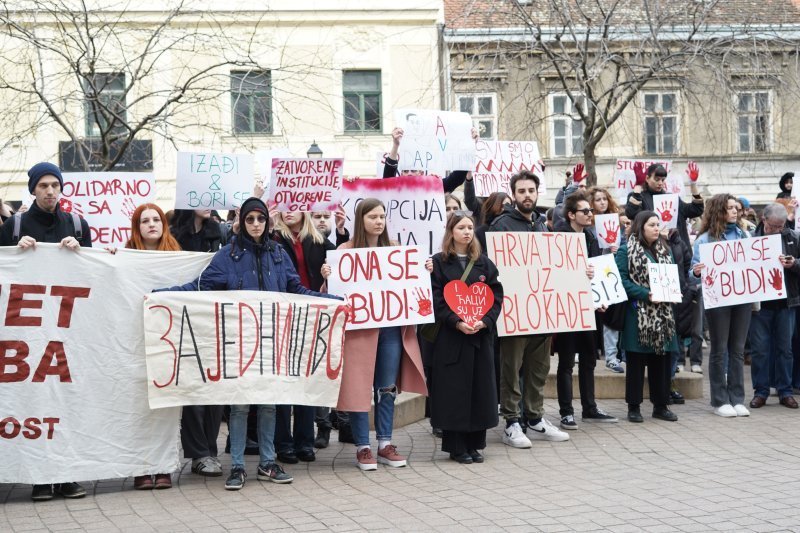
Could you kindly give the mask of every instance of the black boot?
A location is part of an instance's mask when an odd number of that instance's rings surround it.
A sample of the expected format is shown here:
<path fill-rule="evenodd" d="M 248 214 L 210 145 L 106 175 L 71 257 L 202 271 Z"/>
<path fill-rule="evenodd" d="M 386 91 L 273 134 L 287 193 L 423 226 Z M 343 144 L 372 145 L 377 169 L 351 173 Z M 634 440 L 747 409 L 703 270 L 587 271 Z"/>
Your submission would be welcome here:
<path fill-rule="evenodd" d="M 314 447 L 320 449 L 327 448 L 329 444 L 331 428 L 319 427 L 318 429 L 316 438 L 314 442 Z"/>
<path fill-rule="evenodd" d="M 644 420 L 641 414 L 639 405 L 629 405 L 628 413 L 627 417 L 630 422 L 635 423 L 642 423 Z"/>

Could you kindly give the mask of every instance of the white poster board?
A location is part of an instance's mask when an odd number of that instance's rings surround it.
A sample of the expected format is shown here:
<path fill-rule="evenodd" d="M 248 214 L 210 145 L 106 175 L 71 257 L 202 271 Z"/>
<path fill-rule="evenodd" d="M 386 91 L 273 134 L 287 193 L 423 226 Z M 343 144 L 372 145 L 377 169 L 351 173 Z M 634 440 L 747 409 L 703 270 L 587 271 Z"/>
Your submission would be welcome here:
<path fill-rule="evenodd" d="M 670 264 L 648 263 L 648 274 L 651 298 L 653 302 L 662 302 L 681 303 L 682 297 L 678 268 L 676 264 Z"/>
<path fill-rule="evenodd" d="M 278 211 L 289 212 L 334 211 L 339 204 L 342 192 L 342 175 L 343 159 L 294 159 L 272 158 L 272 176 L 270 182 L 270 202 L 275 205 Z"/>
<path fill-rule="evenodd" d="M 627 295 L 623 286 L 618 268 L 612 254 L 606 254 L 587 259 L 588 263 L 594 266 L 594 276 L 591 282 L 591 286 L 594 308 L 596 309 L 602 306 L 609 306 L 616 303 L 627 301 Z"/>
<path fill-rule="evenodd" d="M 544 196 L 547 192 L 538 144 L 534 141 L 491 141 L 482 139 L 475 142 L 476 154 L 476 164 L 473 174 L 475 193 L 476 197 L 486 197 L 495 192 L 503 192 L 513 197 L 510 187 L 510 180 L 513 175 L 523 170 L 531 171 L 540 178 L 539 196 Z"/>
<path fill-rule="evenodd" d="M 619 214 L 601 214 L 595 216 L 595 227 L 598 243 L 601 249 L 619 247 L 621 240 L 621 232 Z"/>
<path fill-rule="evenodd" d="M 672 229 L 677 228 L 680 199 L 677 194 L 658 194 L 653 196 L 654 210 L 660 218 L 662 229 Z"/>
<path fill-rule="evenodd" d="M 656 164 L 663 166 L 668 171 L 667 182 L 667 192 L 683 194 L 683 180 L 677 175 L 672 175 L 672 161 L 668 160 L 626 159 L 617 159 L 613 178 L 617 196 L 618 202 L 623 205 L 627 203 L 627 197 L 629 193 L 633 191 L 636 182 L 635 173 L 633 168 L 636 163 L 642 163 L 644 171 L 651 165 Z M 672 190 L 679 186 L 679 190 Z"/>
<path fill-rule="evenodd" d="M 418 109 L 402 109 L 394 111 L 396 126 L 404 130 L 399 152 L 399 170 L 412 170 L 422 174 L 444 176 L 448 171 L 461 170 L 469 171 L 475 168 L 475 144 L 471 132 L 473 125 L 471 117 L 465 113 Z"/>
<path fill-rule="evenodd" d="M 254 157 L 250 154 L 207 153 L 197 152 L 178 152 L 177 157 L 176 192 L 175 208 L 180 209 L 233 209 L 241 206 L 244 201 L 252 195 L 254 183 Z"/>

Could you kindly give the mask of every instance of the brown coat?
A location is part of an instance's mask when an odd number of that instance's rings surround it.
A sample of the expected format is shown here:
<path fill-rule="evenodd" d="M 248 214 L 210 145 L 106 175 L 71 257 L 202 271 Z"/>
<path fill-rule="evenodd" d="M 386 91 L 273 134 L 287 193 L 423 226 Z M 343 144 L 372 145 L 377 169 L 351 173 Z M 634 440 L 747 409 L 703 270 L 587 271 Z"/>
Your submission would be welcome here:
<path fill-rule="evenodd" d="M 369 412 L 371 407 L 379 328 L 347 331 L 345 335 L 344 346 L 344 365 L 337 409 L 342 411 Z M 427 390 L 419 347 L 414 326 L 401 326 L 403 345 L 403 351 L 398 379 L 396 384 L 398 392 L 405 391 L 427 395 Z M 350 241 L 341 245 L 339 249 L 353 248 Z"/>

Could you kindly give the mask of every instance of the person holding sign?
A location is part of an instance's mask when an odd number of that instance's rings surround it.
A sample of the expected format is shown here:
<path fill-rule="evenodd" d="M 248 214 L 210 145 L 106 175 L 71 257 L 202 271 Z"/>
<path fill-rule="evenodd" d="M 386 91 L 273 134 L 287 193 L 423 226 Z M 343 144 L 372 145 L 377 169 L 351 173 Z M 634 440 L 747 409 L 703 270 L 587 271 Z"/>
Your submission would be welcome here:
<path fill-rule="evenodd" d="M 628 421 L 636 423 L 644 422 L 640 409 L 643 398 L 644 375 L 647 368 L 651 402 L 653 406 L 652 417 L 668 421 L 677 421 L 678 417 L 668 408 L 671 361 L 670 353 L 678 349 L 672 304 L 665 302 L 653 302 L 650 290 L 648 267 L 649 263 L 674 264 L 669 245 L 660 234 L 660 219 L 654 211 L 642 211 L 634 218 L 629 239 L 616 253 L 616 262 L 629 300 L 621 337 L 621 346 L 627 353 L 626 392 L 626 401 L 628 405 Z"/>
<path fill-rule="evenodd" d="M 432 288 L 435 318 L 440 325 L 434 342 L 433 379 L 436 385 L 431 392 L 431 426 L 443 429 L 442 451 L 449 452 L 451 459 L 463 464 L 482 463 L 484 459 L 480 452 L 486 445 L 486 429 L 496 427 L 498 420 L 494 362 L 494 341 L 495 323 L 502 307 L 503 290 L 498 278 L 497 268 L 487 256 L 482 254 L 480 245 L 474 235 L 474 222 L 471 216 L 456 212 L 448 220 L 441 252 L 433 256 Z"/>
<path fill-rule="evenodd" d="M 709 375 L 711 402 L 716 415 L 724 417 L 748 416 L 749 412 L 744 405 L 744 348 L 751 320 L 751 303 L 736 304 L 704 310 L 710 334 Z M 709 279 L 702 279 L 703 283 L 713 283 L 713 272 L 705 270 L 705 265 L 701 261 L 699 250 L 702 244 L 718 241 L 731 241 L 747 238 L 746 234 L 737 224 L 736 198 L 729 194 L 717 194 L 708 201 L 702 223 L 700 234 L 695 241 L 692 263 L 693 280 L 695 284 L 701 284 L 701 276 Z M 723 367 L 727 352 L 727 368 Z"/>
<path fill-rule="evenodd" d="M 582 410 L 582 421 L 608 422 L 615 423 L 619 420 L 599 409 L 595 401 L 594 386 L 594 370 L 596 365 L 597 351 L 595 340 L 596 331 L 581 331 L 556 334 L 554 344 L 559 357 L 556 378 L 561 420 L 560 425 L 562 429 L 575 430 L 579 427 L 574 418 L 573 398 L 573 381 L 572 377 L 576 352 L 579 357 L 578 377 Z M 592 207 L 582 192 L 574 192 L 565 199 L 563 206 L 564 220 L 558 223 L 555 228 L 558 232 L 583 233 L 586 239 L 588 255 L 594 257 L 602 255 L 597 240 L 589 229 L 593 224 Z M 587 273 L 591 279 L 595 273 L 591 264 Z M 604 306 L 601 311 L 606 311 Z"/>
<path fill-rule="evenodd" d="M 349 418 L 357 450 L 356 461 L 358 468 L 364 471 L 377 470 L 377 462 L 392 467 L 404 467 L 408 462 L 391 442 L 393 425 L 395 397 L 402 389 L 427 395 L 427 391 L 419 347 L 414 325 L 351 330 L 346 333 L 344 344 L 345 361 L 338 405 L 339 410 L 350 411 Z M 386 220 L 386 209 L 382 202 L 374 198 L 364 198 L 355 210 L 355 222 L 352 240 L 338 247 L 342 249 L 384 247 L 398 245 L 389 239 Z M 375 429 L 378 442 L 378 458 L 372 455 L 369 437 L 369 412 L 371 408 L 371 395 L 374 399 L 375 411 Z M 326 264 L 322 269 L 323 277 L 328 278 L 331 273 L 331 266 Z"/>

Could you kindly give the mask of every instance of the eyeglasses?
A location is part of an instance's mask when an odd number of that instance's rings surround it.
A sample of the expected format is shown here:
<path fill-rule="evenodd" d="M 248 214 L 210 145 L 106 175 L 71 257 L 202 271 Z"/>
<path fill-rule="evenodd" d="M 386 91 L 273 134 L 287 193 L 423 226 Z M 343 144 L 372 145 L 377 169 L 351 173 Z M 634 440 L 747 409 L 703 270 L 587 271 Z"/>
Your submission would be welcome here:
<path fill-rule="evenodd" d="M 578 212 L 582 213 L 586 216 L 588 216 L 594 212 L 594 209 L 590 208 L 586 208 L 584 209 L 580 209 L 576 211 L 576 213 Z"/>
<path fill-rule="evenodd" d="M 259 216 L 249 216 L 244 220 L 248 224 L 255 224 L 256 222 L 260 224 L 264 224 L 267 220 L 266 216 L 261 215 Z"/>

